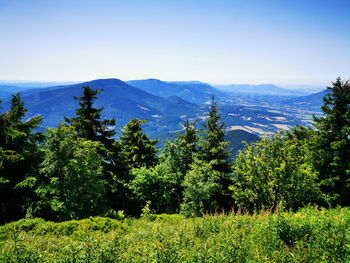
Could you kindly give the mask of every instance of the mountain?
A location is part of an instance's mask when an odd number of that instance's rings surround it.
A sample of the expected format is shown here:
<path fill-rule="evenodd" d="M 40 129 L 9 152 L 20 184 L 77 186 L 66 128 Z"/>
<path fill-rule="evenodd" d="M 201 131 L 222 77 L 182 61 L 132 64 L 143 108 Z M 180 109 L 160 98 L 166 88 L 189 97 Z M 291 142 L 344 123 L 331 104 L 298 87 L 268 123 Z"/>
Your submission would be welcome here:
<path fill-rule="evenodd" d="M 12 94 L 16 94 L 14 93 L 20 92 L 26 89 L 26 87 L 16 86 L 17 85 L 0 84 L 0 99 L 5 99 L 10 97 L 11 95 Z"/>
<path fill-rule="evenodd" d="M 302 108 L 305 109 L 317 111 L 320 111 L 320 108 L 323 103 L 323 98 L 327 93 L 328 92 L 326 89 L 322 91 L 317 93 L 305 96 L 295 97 L 297 98 L 290 99 L 284 102 L 284 104 L 288 105 L 288 107 Z"/>
<path fill-rule="evenodd" d="M 146 79 L 144 80 L 135 80 L 127 81 L 128 84 L 143 90 L 149 93 L 162 97 L 177 96 L 183 99 L 193 103 L 204 103 L 211 100 L 212 95 L 219 96 L 224 93 L 220 91 L 208 84 L 197 81 L 181 81 L 177 82 L 175 81 L 171 82 L 167 82 L 156 79 Z"/>
<path fill-rule="evenodd" d="M 224 140 L 230 144 L 228 144 L 228 148 L 229 150 L 230 148 L 233 159 L 236 154 L 237 154 L 239 150 L 243 150 L 244 149 L 244 145 L 243 141 L 250 143 L 256 142 L 260 140 L 260 137 L 256 135 L 243 130 L 233 130 L 231 131 L 226 131 L 225 135 Z M 183 130 L 179 132 L 158 132 L 151 134 L 150 133 L 150 138 L 153 139 L 159 139 L 158 143 L 156 145 L 158 149 L 162 149 L 165 147 L 166 141 L 166 140 L 173 141 L 177 138 L 178 133 L 179 133 L 183 134 Z"/>
<path fill-rule="evenodd" d="M 56 86 L 61 85 L 67 85 L 76 84 L 79 82 L 73 82 L 69 81 L 65 82 L 59 82 L 55 81 L 49 82 L 32 82 L 14 81 L 0 81 L 0 85 L 6 85 L 15 86 L 19 87 L 23 89 L 36 88 L 40 88 Z"/>
<path fill-rule="evenodd" d="M 216 85 L 215 87 L 220 90 L 233 94 L 240 94 L 261 95 L 287 95 L 291 96 L 292 95 L 296 96 L 301 95 L 305 95 L 305 92 L 298 90 L 291 90 L 279 87 L 275 85 L 271 84 L 249 85 L 251 84 L 231 84 L 229 85 Z"/>
<path fill-rule="evenodd" d="M 161 97 L 147 92 L 117 79 L 100 79 L 83 83 L 31 89 L 22 91 L 22 97 L 28 110 L 27 117 L 29 118 L 39 114 L 44 117 L 42 127 L 55 127 L 58 121 L 62 121 L 64 116 L 70 117 L 75 115 L 75 111 L 78 106 L 78 101 L 73 99 L 73 96 L 82 96 L 82 86 L 89 86 L 94 89 L 103 89 L 95 103 L 95 107 L 104 107 L 102 118 L 115 118 L 117 122 L 116 129 L 119 133 L 119 127 L 124 125 L 133 118 L 148 119 L 147 124 L 143 127 L 148 134 L 156 132 L 180 131 L 184 120 L 196 121 L 199 128 L 207 120 L 210 109 L 210 103 L 198 104 L 189 102 L 177 96 Z M 312 111 L 308 112 L 290 102 L 290 105 L 284 103 L 282 99 L 287 100 L 286 96 L 272 96 L 234 95 L 217 97 L 219 113 L 226 125 L 227 130 L 243 130 L 255 134 L 269 136 L 281 129 L 289 129 L 297 124 L 310 123 Z M 164 87 L 162 83 L 174 88 L 180 94 L 191 85 L 191 96 L 198 96 L 197 100 L 206 101 L 211 100 L 211 86 L 201 82 L 164 82 L 157 80 L 146 80 L 145 83 L 154 82 L 160 84 L 158 87 Z M 0 110 L 5 111 L 9 109 L 9 100 L 3 99 Z M 128 83 L 141 84 L 141 80 Z M 158 86 L 156 85 L 149 85 L 150 89 Z M 266 98 L 276 98 L 271 101 Z"/>
<path fill-rule="evenodd" d="M 256 142 L 260 140 L 260 137 L 255 134 L 250 133 L 244 130 L 234 130 L 230 131 L 227 131 L 225 134 L 224 140 L 229 143 L 228 148 L 231 149 L 232 157 L 236 156 L 237 152 L 244 149 L 244 145 L 243 141 L 244 141 L 249 144 L 252 143 Z"/>
<path fill-rule="evenodd" d="M 305 93 L 306 94 L 313 94 L 319 92 L 320 92 L 325 89 L 325 86 L 311 85 L 284 85 L 280 87 L 283 88 L 290 90 L 297 90 Z"/>
<path fill-rule="evenodd" d="M 27 116 L 31 117 L 39 114 L 43 116 L 43 126 L 48 127 L 55 127 L 59 121 L 63 120 L 63 116 L 72 117 L 75 113 L 75 109 L 78 108 L 78 101 L 73 99 L 73 96 L 82 96 L 82 86 L 89 86 L 93 89 L 103 89 L 95 103 L 94 107 L 104 107 L 102 118 L 115 118 L 120 126 L 125 125 L 131 118 L 139 118 L 141 119 L 148 118 L 149 122 L 146 126 L 148 131 L 181 129 L 181 125 L 182 121 L 181 116 L 185 115 L 190 117 L 195 114 L 197 105 L 185 101 L 178 97 L 163 98 L 150 94 L 128 84 L 118 79 L 101 79 L 88 82 L 70 85 L 45 88 L 35 93 L 24 93 L 22 97 L 28 110 Z M 4 109 L 8 109 L 9 103 L 8 101 L 3 104 Z"/>

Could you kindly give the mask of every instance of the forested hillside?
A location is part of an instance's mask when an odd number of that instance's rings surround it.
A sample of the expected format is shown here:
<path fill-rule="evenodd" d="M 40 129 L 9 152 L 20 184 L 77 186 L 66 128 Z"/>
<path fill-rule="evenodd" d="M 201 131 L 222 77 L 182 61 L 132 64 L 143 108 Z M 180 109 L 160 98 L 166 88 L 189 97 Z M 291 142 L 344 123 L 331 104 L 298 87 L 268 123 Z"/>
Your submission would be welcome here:
<path fill-rule="evenodd" d="M 181 213 L 190 217 L 199 216 L 206 212 L 229 211 L 235 206 L 247 211 L 282 208 L 296 210 L 308 204 L 323 206 L 347 205 L 349 201 L 349 144 L 349 83 L 337 79 L 327 91 L 322 108 L 325 117 L 314 118 L 315 129 L 298 126 L 291 130 L 258 141 L 245 135 L 251 142 L 233 159 L 229 147 L 242 149 L 233 132 L 226 133 L 216 103 L 213 99 L 201 132 L 196 121 L 183 121 L 183 132 L 177 134 L 175 139 L 167 142 L 161 152 L 156 149 L 157 139 L 149 139 L 142 127 L 148 120 L 131 119 L 122 129 L 120 134 L 116 139 L 115 120 L 103 118 L 104 107 L 95 108 L 101 92 L 113 93 L 113 90 L 99 90 L 88 87 L 72 86 L 70 90 L 76 108 L 74 117 L 64 117 L 56 128 L 51 128 L 43 132 L 35 131 L 42 121 L 42 116 L 26 117 L 28 110 L 19 94 L 13 95 L 9 111 L 1 114 L 1 182 L 1 219 L 3 223 L 31 215 L 57 221 L 83 218 L 96 215 L 113 215 L 122 210 L 129 215 L 139 215 L 144 206 L 157 213 Z M 40 95 L 40 103 L 52 103 L 51 92 L 59 97 L 62 89 L 54 89 Z M 113 79 L 120 95 L 125 90 L 133 88 Z M 161 105 L 165 101 L 138 91 L 156 105 Z M 84 93 L 78 97 L 74 96 L 78 89 Z M 236 144 L 229 144 L 226 139 L 231 142 L 236 140 Z M 100 81 L 89 83 L 99 85 Z"/>
<path fill-rule="evenodd" d="M 156 252 L 161 262 L 168 262 L 169 256 L 175 262 L 184 261 L 172 254 L 162 254 L 168 246 L 159 239 L 158 227 L 163 228 L 162 236 L 172 242 L 168 249 L 177 249 L 178 255 L 186 261 L 207 259 L 210 254 L 219 262 L 225 262 L 225 258 L 232 258 L 232 252 L 242 259 L 254 258 L 274 260 L 281 258 L 289 259 L 291 255 L 285 252 L 291 248 L 293 256 L 303 260 L 312 260 L 321 256 L 325 260 L 337 261 L 349 259 L 349 237 L 346 231 L 350 223 L 348 214 L 320 211 L 308 208 L 306 217 L 300 221 L 301 214 L 290 214 L 307 206 L 332 208 L 349 206 L 350 198 L 349 172 L 350 168 L 350 107 L 350 84 L 337 78 L 324 97 L 323 117 L 314 117 L 314 129 L 300 126 L 257 141 L 244 131 L 227 133 L 216 103 L 213 98 L 206 119 L 200 131 L 196 122 L 187 120 L 182 123 L 183 130 L 171 141 L 167 141 L 160 152 L 156 147 L 158 139 L 150 139 L 141 127 L 148 121 L 132 118 L 122 129 L 120 135 L 116 137 L 116 120 L 103 118 L 104 107 L 97 108 L 95 102 L 104 91 L 85 86 L 81 90 L 83 95 L 73 97 L 76 107 L 73 117 L 64 117 L 57 127 L 41 132 L 36 130 L 44 118 L 40 116 L 26 118 L 28 110 L 19 93 L 12 96 L 9 110 L 0 115 L 0 214 L 1 224 L 25 218 L 29 219 L 7 224 L 0 228 L 1 261 L 35 260 L 40 254 L 47 260 L 62 260 L 66 255 L 59 250 L 54 254 L 45 252 L 32 244 L 40 244 L 47 239 L 58 238 L 65 249 L 72 250 L 71 259 L 85 260 L 93 254 L 95 259 L 107 256 L 112 260 L 124 260 L 137 258 L 127 245 L 119 243 L 118 257 L 114 235 L 118 236 L 118 242 L 140 242 L 134 231 L 141 231 L 149 237 L 145 241 L 160 245 L 161 250 L 154 250 L 146 243 L 139 248 L 150 251 L 147 257 L 153 258 Z M 180 231 L 182 224 L 192 229 L 186 237 L 194 249 L 207 252 L 193 253 L 174 239 L 169 239 L 174 227 Z M 218 255 L 213 251 L 206 251 L 205 244 L 211 247 L 224 246 L 227 242 L 238 245 L 239 249 Z M 233 219 L 246 225 L 251 222 L 261 229 L 248 231 L 247 226 L 240 232 L 239 227 L 225 228 Z M 91 242 L 101 242 L 103 235 L 102 255 L 97 248 L 86 250 Z M 234 137 L 242 132 L 249 142 L 243 147 Z M 245 242 L 239 242 L 235 239 L 224 239 L 235 232 Z M 230 146 L 242 149 L 234 158 L 229 150 Z M 208 215 L 201 219 L 182 223 L 185 218 L 193 218 Z M 59 90 L 54 89 L 47 94 L 60 95 Z M 83 246 L 85 253 L 76 252 L 78 246 Z M 123 218 L 128 217 L 142 217 L 141 221 Z M 254 241 L 258 236 L 263 236 L 260 244 Z M 178 216 L 158 215 L 162 213 L 173 214 Z M 316 223 L 314 214 L 321 218 Z M 92 216 L 89 220 L 76 221 Z M 43 219 L 62 223 L 45 222 Z M 54 251 L 48 246 L 45 251 Z M 314 246 L 305 252 L 304 248 Z M 157 221 L 167 220 L 165 224 Z M 148 221 L 157 220 L 154 224 Z M 39 98 L 45 103 L 44 97 Z"/>

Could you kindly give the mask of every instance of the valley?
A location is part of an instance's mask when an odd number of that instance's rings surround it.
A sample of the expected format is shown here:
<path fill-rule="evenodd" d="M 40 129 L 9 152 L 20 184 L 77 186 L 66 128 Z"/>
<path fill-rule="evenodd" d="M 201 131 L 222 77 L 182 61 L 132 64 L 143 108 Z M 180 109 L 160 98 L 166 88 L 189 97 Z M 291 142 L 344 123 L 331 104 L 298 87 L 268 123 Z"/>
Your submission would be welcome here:
<path fill-rule="evenodd" d="M 46 87 L 39 84 L 25 85 L 18 84 L 16 85 L 0 84 L 0 94 L 3 101 L 1 110 L 6 111 L 9 106 L 9 94 L 21 91 L 25 106 L 29 109 L 27 113 L 28 118 L 38 115 L 44 116 L 41 129 L 48 127 L 55 127 L 65 116 L 69 117 L 73 116 L 78 104 L 72 96 L 81 96 L 82 86 L 89 86 L 94 89 L 101 89 L 95 107 L 104 107 L 102 118 L 115 118 L 117 122 L 117 133 L 131 118 L 147 119 L 148 121 L 143 128 L 150 136 L 161 134 L 165 138 L 172 138 L 175 133 L 182 130 L 182 124 L 184 120 L 196 121 L 199 129 L 207 119 L 213 95 L 218 105 L 218 109 L 225 124 L 227 132 L 240 130 L 250 134 L 254 134 L 258 136 L 270 136 L 281 130 L 287 130 L 298 124 L 308 126 L 312 124 L 312 115 L 320 115 L 320 107 L 324 91 L 313 94 L 307 94 L 303 91 L 291 90 L 280 88 L 274 85 L 233 85 L 214 87 L 208 84 L 197 81 L 182 81 L 168 82 L 154 79 L 123 81 L 116 79 L 100 79 L 87 82 Z"/>

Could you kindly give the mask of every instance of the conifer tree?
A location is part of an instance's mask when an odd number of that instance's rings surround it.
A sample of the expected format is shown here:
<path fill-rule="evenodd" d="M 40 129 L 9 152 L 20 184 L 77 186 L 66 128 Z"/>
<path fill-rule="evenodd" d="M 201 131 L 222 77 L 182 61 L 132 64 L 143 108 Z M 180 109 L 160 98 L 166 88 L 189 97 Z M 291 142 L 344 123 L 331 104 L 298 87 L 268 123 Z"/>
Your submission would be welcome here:
<path fill-rule="evenodd" d="M 198 153 L 197 144 L 199 139 L 197 130 L 195 126 L 196 122 L 190 123 L 187 119 L 184 123 L 184 133 L 179 133 L 178 136 L 173 143 L 167 140 L 166 146 L 160 158 L 160 162 L 167 165 L 172 174 L 174 178 L 170 179 L 175 183 L 173 183 L 174 203 L 173 201 L 174 212 L 180 212 L 180 205 L 183 201 L 184 183 L 184 179 L 186 175 L 191 168 L 191 166 L 194 161 L 194 156 Z"/>
<path fill-rule="evenodd" d="M 184 134 L 179 134 L 177 139 L 175 141 L 176 148 L 179 155 L 180 163 L 179 169 L 183 176 L 190 170 L 190 167 L 193 162 L 194 155 L 198 152 L 197 145 L 199 138 L 197 133 L 198 133 L 197 129 L 195 127 L 196 122 L 192 123 L 190 123 L 187 119 L 184 123 L 184 126 L 185 130 Z"/>
<path fill-rule="evenodd" d="M 107 195 L 109 200 L 109 205 L 114 209 L 124 209 L 125 205 L 125 201 L 122 197 L 125 191 L 124 182 L 129 175 L 128 167 L 119 142 L 114 139 L 116 133 L 114 127 L 117 122 L 113 119 L 107 119 L 101 120 L 101 116 L 103 108 L 94 108 L 93 104 L 97 97 L 100 91 L 91 89 L 91 88 L 87 86 L 83 88 L 83 97 L 73 97 L 79 101 L 79 108 L 76 109 L 76 117 L 70 118 L 71 119 L 65 118 L 66 122 L 74 127 L 79 137 L 89 140 L 99 142 L 104 146 L 104 150 L 99 152 L 103 161 L 104 178 L 108 183 Z"/>
<path fill-rule="evenodd" d="M 230 154 L 227 148 L 228 142 L 224 141 L 225 130 L 224 129 L 225 124 L 220 121 L 221 117 L 218 113 L 217 104 L 212 97 L 212 102 L 211 109 L 209 114 L 209 118 L 204 125 L 205 131 L 204 139 L 199 141 L 199 159 L 211 164 L 213 169 L 221 173 L 230 173 L 232 170 L 230 162 L 228 160 Z"/>
<path fill-rule="evenodd" d="M 23 120 L 27 111 L 24 106 L 24 102 L 22 101 L 19 92 L 15 95 L 12 95 L 10 110 L 4 113 L 0 114 L 0 223 L 5 221 L 17 219 L 23 217 L 28 208 L 33 200 L 34 196 L 32 189 L 35 182 L 34 177 L 38 170 L 38 166 L 41 161 L 41 153 L 39 149 L 38 142 L 42 139 L 40 134 L 33 131 L 40 123 L 43 117 L 36 116 L 24 121 Z"/>
<path fill-rule="evenodd" d="M 338 204 L 343 205 L 349 205 L 350 201 L 350 81 L 343 81 L 338 77 L 331 87 L 327 87 L 327 93 L 323 99 L 324 102 L 321 108 L 325 116 L 318 118 L 314 117 L 314 125 L 318 131 L 315 137 L 315 142 L 313 151 L 314 155 L 314 167 L 318 170 L 322 190 L 328 195 L 328 203 L 333 206 Z"/>
<path fill-rule="evenodd" d="M 199 141 L 198 146 L 198 154 L 195 155 L 194 161 L 191 166 L 191 170 L 186 174 L 184 182 L 185 189 L 184 192 L 184 201 L 182 205 L 182 212 L 189 216 L 197 216 L 205 212 L 214 212 L 215 209 L 228 211 L 233 205 L 233 200 L 230 193 L 229 188 L 232 182 L 231 174 L 232 170 L 229 160 L 230 154 L 227 148 L 228 143 L 224 141 L 224 123 L 220 122 L 221 117 L 218 113 L 217 106 L 213 98 L 208 120 L 204 127 L 206 128 L 204 138 Z"/>
<path fill-rule="evenodd" d="M 147 168 L 153 167 L 157 164 L 158 160 L 156 155 L 157 151 L 155 147 L 157 140 L 150 140 L 147 135 L 143 131 L 141 125 L 146 123 L 146 120 L 140 120 L 136 118 L 129 121 L 129 122 L 126 126 L 122 128 L 122 134 L 120 138 L 124 153 L 130 166 L 134 168 L 146 167 Z"/>
<path fill-rule="evenodd" d="M 100 91 L 91 89 L 91 88 L 87 86 L 83 88 L 83 97 L 74 97 L 74 99 L 79 100 L 79 104 L 80 108 L 76 109 L 76 117 L 70 118 L 72 119 L 65 118 L 66 122 L 74 126 L 80 138 L 81 137 L 93 141 L 98 141 L 102 143 L 107 149 L 111 148 L 115 140 L 113 138 L 115 135 L 115 131 L 112 127 L 116 126 L 116 122 L 114 119 L 108 120 L 109 119 L 100 120 L 103 107 L 99 108 L 94 108 L 93 105 L 95 99 L 96 101 L 98 93 L 100 95 Z"/>

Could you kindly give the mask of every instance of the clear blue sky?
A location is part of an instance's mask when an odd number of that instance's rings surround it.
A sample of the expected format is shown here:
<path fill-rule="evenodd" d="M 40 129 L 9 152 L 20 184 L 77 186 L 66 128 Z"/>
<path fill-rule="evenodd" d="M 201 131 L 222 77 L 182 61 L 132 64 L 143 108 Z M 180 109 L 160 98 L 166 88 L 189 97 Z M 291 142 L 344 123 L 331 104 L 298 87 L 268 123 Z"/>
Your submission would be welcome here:
<path fill-rule="evenodd" d="M 210 0 L 142 0 L 138 1 L 128 0 L 94 0 L 0 0 L 0 80 L 61 81 L 75 81 L 114 77 L 124 80 L 146 78 L 157 78 L 165 80 L 198 80 L 213 83 L 265 83 L 288 84 L 329 84 L 338 76 L 346 79 L 350 78 L 350 0 L 254 0 Z"/>

